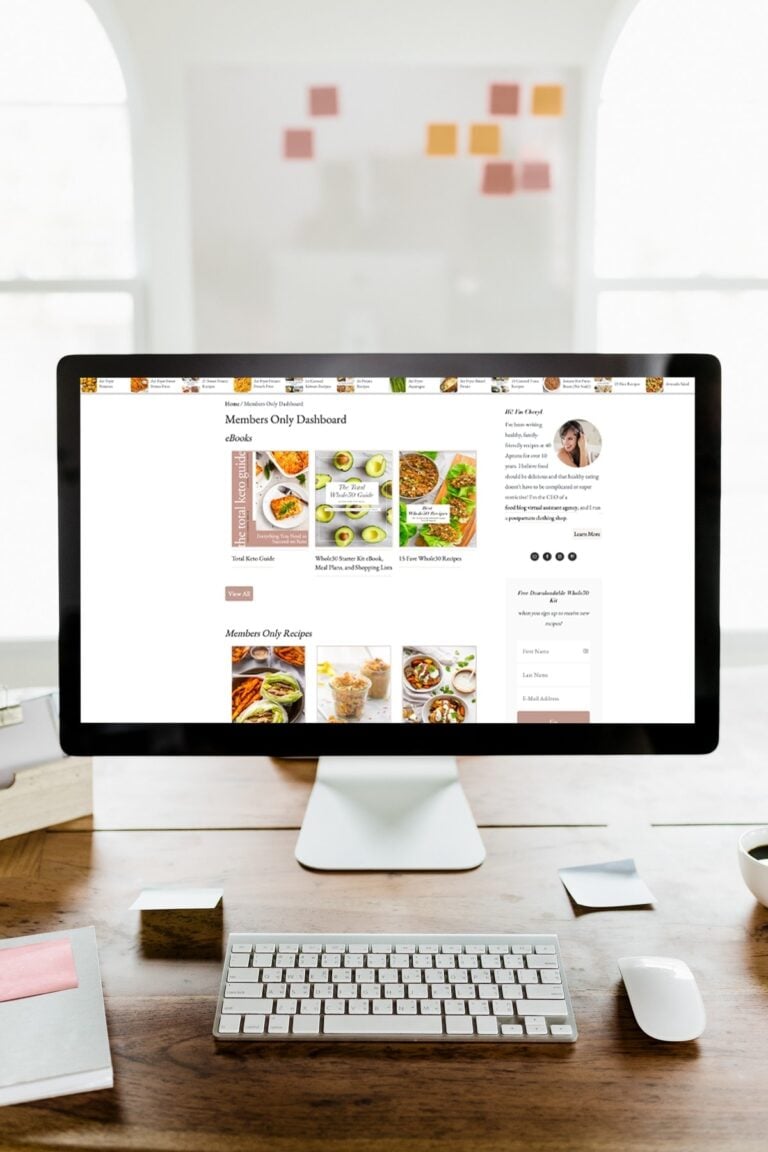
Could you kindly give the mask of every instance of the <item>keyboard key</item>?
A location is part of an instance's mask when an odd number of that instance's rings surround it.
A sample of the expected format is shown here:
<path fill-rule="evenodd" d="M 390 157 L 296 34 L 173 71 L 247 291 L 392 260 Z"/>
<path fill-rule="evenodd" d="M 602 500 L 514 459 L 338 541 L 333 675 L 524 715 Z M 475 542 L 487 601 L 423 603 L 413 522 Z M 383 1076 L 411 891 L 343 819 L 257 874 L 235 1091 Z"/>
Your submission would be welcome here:
<path fill-rule="evenodd" d="M 401 1036 L 434 1036 L 443 1034 L 443 1027 L 441 1018 L 421 1015 L 411 1016 L 406 1015 L 378 1016 L 350 1016 L 326 1017 L 323 1023 L 324 1034 L 354 1036 L 380 1036 L 384 1037 Z"/>
<path fill-rule="evenodd" d="M 516 1035 L 518 1036 L 523 1034 L 523 1025 L 517 1025 L 501 1024 L 501 1034 L 512 1036 Z"/>
<path fill-rule="evenodd" d="M 324 1002 L 324 1012 L 326 1016 L 335 1014 L 340 1015 L 344 1013 L 346 1008 L 346 1001 L 329 999 Z"/>
<path fill-rule="evenodd" d="M 263 987 L 261 984 L 245 983 L 234 983 L 228 982 L 225 987 L 224 997 L 228 999 L 232 999 L 252 997 L 261 997 L 263 993 Z"/>
<path fill-rule="evenodd" d="M 471 1035 L 474 1031 L 473 1021 L 471 1017 L 446 1017 L 445 1024 L 446 1032 L 451 1035 Z"/>
<path fill-rule="evenodd" d="M 525 1016 L 537 1015 L 542 1017 L 546 1016 L 563 1017 L 567 1016 L 567 1009 L 564 1001 L 554 1001 L 525 999 L 516 1001 L 516 1007 L 518 1015 Z"/>
<path fill-rule="evenodd" d="M 224 1000 L 222 1006 L 222 1015 L 247 1014 L 268 1014 L 272 1012 L 272 1007 L 273 1003 L 272 999 L 260 998 L 247 999 Z"/>
<path fill-rule="evenodd" d="M 252 948 L 251 944 L 247 943 L 233 943 L 231 950 L 232 954 L 237 954 L 246 953 L 250 955 Z"/>
<path fill-rule="evenodd" d="M 428 1000 L 419 1002 L 419 1011 L 422 1016 L 442 1016 L 442 1011 L 441 1004 L 436 1001 Z"/>
<path fill-rule="evenodd" d="M 373 1001 L 373 1014 L 377 1016 L 391 1014 L 393 1010 L 391 1001 L 378 999 Z"/>
<path fill-rule="evenodd" d="M 412 1015 L 417 1013 L 417 1002 L 414 1000 L 398 1000 L 396 1003 L 396 1012 L 401 1015 L 406 1014 Z"/>
<path fill-rule="evenodd" d="M 545 955 L 542 956 L 536 955 L 526 957 L 527 966 L 531 969 L 558 969 L 557 957 Z"/>
<path fill-rule="evenodd" d="M 251 1034 L 263 1034 L 266 1027 L 266 1017 L 263 1015 L 247 1015 L 245 1018 L 243 1032 Z"/>
<path fill-rule="evenodd" d="M 466 1008 L 463 1001 L 449 1001 L 445 1004 L 444 1009 L 446 1016 L 457 1015 L 466 1015 Z"/>
<path fill-rule="evenodd" d="M 290 1029 L 290 1017 L 283 1015 L 274 1015 L 269 1018 L 268 1025 L 268 1032 L 271 1034 L 288 1034 Z"/>
<path fill-rule="evenodd" d="M 292 1023 L 292 1031 L 294 1035 L 319 1035 L 321 1022 L 319 1016 L 307 1016 L 301 1015 L 293 1018 Z"/>
<path fill-rule="evenodd" d="M 297 1009 L 297 1003 L 295 1000 L 287 999 L 278 999 L 276 1006 L 276 1013 L 279 1015 L 292 1015 L 296 1013 Z"/>
<path fill-rule="evenodd" d="M 227 1034 L 234 1034 L 239 1033 L 242 1018 L 240 1014 L 228 1016 L 222 1015 L 218 1028 L 219 1032 Z"/>
<path fill-rule="evenodd" d="M 556 955 L 556 950 L 554 945 L 535 945 L 535 953 L 541 955 Z"/>
<path fill-rule="evenodd" d="M 524 987 L 528 998 L 533 998 L 553 1000 L 563 1000 L 565 994 L 561 985 L 528 985 Z"/>
<path fill-rule="evenodd" d="M 228 980 L 239 982 L 261 983 L 261 979 L 260 970 L 253 968 L 242 969 L 242 968 L 228 970 Z"/>
<path fill-rule="evenodd" d="M 542 984 L 554 984 L 561 985 L 561 976 L 559 971 L 552 971 L 544 970 L 540 972 L 540 979 Z"/>
<path fill-rule="evenodd" d="M 370 1002 L 366 999 L 360 999 L 358 1000 L 350 1001 L 348 1010 L 351 1015 L 367 1015 L 370 1011 Z"/>
<path fill-rule="evenodd" d="M 321 1004 L 319 1000 L 301 1000 L 300 1013 L 303 1015 L 319 1015 L 321 1010 Z"/>
<path fill-rule="evenodd" d="M 517 980 L 520 984 L 533 983 L 538 983 L 538 971 L 522 970 L 516 973 Z"/>
<path fill-rule="evenodd" d="M 248 967 L 250 963 L 250 954 L 237 953 L 230 955 L 229 962 L 230 967 L 243 968 Z"/>
<path fill-rule="evenodd" d="M 545 1023 L 540 1024 L 534 1023 L 530 1020 L 526 1020 L 525 1025 L 526 1035 L 547 1035 L 547 1027 Z"/>
<path fill-rule="evenodd" d="M 498 1023 L 494 1017 L 479 1017 L 476 1021 L 476 1027 L 479 1035 L 492 1036 L 498 1035 L 499 1027 Z"/>
<path fill-rule="evenodd" d="M 550 1027 L 551 1034 L 561 1036 L 574 1036 L 573 1028 L 571 1025 L 553 1024 Z"/>

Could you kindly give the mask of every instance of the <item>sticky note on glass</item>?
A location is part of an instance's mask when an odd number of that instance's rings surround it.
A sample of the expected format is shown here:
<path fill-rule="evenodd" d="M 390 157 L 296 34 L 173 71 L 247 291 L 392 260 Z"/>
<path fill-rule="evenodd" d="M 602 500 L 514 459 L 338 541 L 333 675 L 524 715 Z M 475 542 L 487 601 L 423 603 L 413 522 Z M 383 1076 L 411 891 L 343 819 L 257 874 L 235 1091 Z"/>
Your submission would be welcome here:
<path fill-rule="evenodd" d="M 427 124 L 426 154 L 432 156 L 443 156 L 456 155 L 458 134 L 457 125 L 446 123 L 440 124 Z"/>
<path fill-rule="evenodd" d="M 67 937 L 26 945 L 14 946 L 0 949 L 0 1002 L 36 996 L 78 987 L 78 983 L 71 943 Z"/>
<path fill-rule="evenodd" d="M 551 189 L 551 172 L 549 162 L 523 162 L 521 170 L 521 188 L 526 191 L 545 191 Z"/>
<path fill-rule="evenodd" d="M 318 86 L 309 88 L 309 115 L 314 116 L 338 116 L 339 108 L 338 89 L 334 86 Z"/>
<path fill-rule="evenodd" d="M 558 873 L 564 885 L 576 903 L 587 908 L 627 907 L 654 903 L 654 897 L 638 873 L 633 858 L 561 869 Z"/>
<path fill-rule="evenodd" d="M 470 128 L 470 134 L 469 149 L 471 155 L 499 155 L 501 150 L 501 136 L 499 124 L 473 124 Z"/>
<path fill-rule="evenodd" d="M 506 162 L 488 162 L 484 168 L 482 186 L 482 193 L 493 195 L 511 195 L 515 189 L 514 167 L 512 163 Z"/>
<path fill-rule="evenodd" d="M 564 111 L 564 89 L 562 85 L 534 85 L 532 90 L 531 109 L 533 115 L 546 116 L 562 116 Z"/>
<path fill-rule="evenodd" d="M 149 888 L 141 891 L 139 895 L 129 909 L 149 911 L 160 910 L 211 909 L 218 904 L 223 895 L 223 888 Z"/>
<path fill-rule="evenodd" d="M 313 141 L 313 133 L 311 129 L 286 129 L 284 133 L 283 154 L 285 159 L 312 159 L 314 154 Z"/>
<path fill-rule="evenodd" d="M 489 112 L 494 115 L 518 115 L 519 109 L 520 88 L 518 84 L 500 84 L 490 84 L 489 101 Z"/>

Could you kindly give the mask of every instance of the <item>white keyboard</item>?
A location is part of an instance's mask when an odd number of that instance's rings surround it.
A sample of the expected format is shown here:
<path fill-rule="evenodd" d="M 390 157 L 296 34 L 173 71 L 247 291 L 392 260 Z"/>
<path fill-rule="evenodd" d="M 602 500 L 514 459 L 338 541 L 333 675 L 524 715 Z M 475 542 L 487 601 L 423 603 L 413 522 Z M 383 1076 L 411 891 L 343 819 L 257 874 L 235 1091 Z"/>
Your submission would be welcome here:
<path fill-rule="evenodd" d="M 470 935 L 462 934 L 430 935 L 350 934 L 334 935 L 234 933 L 229 936 L 213 1032 L 219 1040 L 380 1040 L 574 1042 L 577 1031 L 556 935 L 536 934 Z"/>

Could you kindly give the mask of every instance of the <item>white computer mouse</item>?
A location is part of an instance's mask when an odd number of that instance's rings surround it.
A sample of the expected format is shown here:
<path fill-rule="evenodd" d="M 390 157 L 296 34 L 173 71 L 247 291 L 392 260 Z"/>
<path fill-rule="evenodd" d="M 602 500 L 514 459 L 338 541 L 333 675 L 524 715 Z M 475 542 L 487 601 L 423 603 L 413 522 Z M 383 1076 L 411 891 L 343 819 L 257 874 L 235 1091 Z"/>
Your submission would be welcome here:
<path fill-rule="evenodd" d="M 704 1004 L 693 974 L 685 962 L 676 958 L 653 956 L 631 956 L 619 958 L 618 964 L 638 1026 L 651 1037 L 664 1041 L 690 1041 L 701 1035 L 706 1023 Z"/>

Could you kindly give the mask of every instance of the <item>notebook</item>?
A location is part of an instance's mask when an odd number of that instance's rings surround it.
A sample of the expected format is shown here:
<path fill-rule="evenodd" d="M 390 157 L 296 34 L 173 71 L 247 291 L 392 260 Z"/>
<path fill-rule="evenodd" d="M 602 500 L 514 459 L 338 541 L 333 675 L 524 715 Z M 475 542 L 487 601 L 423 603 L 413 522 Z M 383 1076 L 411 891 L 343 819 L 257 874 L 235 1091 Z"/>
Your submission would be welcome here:
<path fill-rule="evenodd" d="M 0 940 L 0 1105 L 10 1104 L 113 1087 L 113 1074 L 104 1007 L 95 928 L 87 928 Z M 3 955 L 6 949 L 26 949 L 12 958 Z"/>

